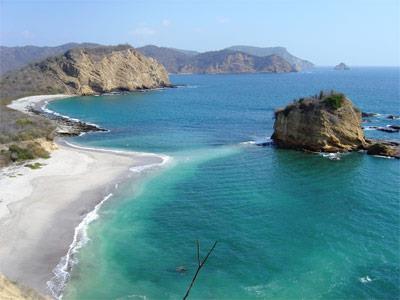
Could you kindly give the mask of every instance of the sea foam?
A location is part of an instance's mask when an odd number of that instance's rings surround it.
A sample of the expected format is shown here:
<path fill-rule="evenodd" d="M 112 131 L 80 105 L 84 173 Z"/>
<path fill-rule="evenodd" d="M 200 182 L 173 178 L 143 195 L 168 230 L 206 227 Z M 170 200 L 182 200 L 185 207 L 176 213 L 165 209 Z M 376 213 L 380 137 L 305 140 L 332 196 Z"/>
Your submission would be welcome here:
<path fill-rule="evenodd" d="M 54 276 L 47 282 L 47 286 L 53 297 L 57 299 L 62 299 L 62 292 L 66 284 L 70 277 L 70 270 L 74 264 L 79 263 L 75 255 L 89 240 L 87 232 L 87 229 L 90 223 L 91 223 L 98 218 L 98 211 L 104 203 L 106 201 L 114 195 L 110 193 L 101 200 L 95 207 L 92 211 L 88 213 L 78 226 L 75 228 L 73 240 L 68 249 L 67 254 L 60 259 L 60 261 L 54 269 L 53 272 Z"/>

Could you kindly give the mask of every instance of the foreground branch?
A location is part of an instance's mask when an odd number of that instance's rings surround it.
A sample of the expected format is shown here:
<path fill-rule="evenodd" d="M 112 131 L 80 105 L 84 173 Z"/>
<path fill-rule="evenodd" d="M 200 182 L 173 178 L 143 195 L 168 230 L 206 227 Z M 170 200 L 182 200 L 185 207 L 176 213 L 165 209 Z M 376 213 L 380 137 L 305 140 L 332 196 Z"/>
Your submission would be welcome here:
<path fill-rule="evenodd" d="M 196 279 L 200 271 L 207 261 L 210 255 L 213 251 L 217 244 L 217 241 L 215 241 L 212 247 L 209 251 L 205 257 L 201 262 L 200 257 L 200 245 L 198 239 L 196 242 L 197 254 L 197 256 L 198 266 L 194 276 L 186 293 L 184 297 L 183 296 L 183 300 L 186 300 L 189 295 L 190 291 L 193 286 Z"/>

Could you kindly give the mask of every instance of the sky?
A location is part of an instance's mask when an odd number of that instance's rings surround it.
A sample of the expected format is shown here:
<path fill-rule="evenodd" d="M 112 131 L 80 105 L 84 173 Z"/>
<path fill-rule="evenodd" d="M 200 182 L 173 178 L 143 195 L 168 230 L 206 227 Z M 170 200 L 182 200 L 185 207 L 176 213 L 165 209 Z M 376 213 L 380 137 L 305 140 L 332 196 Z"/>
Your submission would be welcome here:
<path fill-rule="evenodd" d="M 54 46 L 69 42 L 92 42 L 104 44 L 117 44 L 128 43 L 136 47 L 148 44 L 192 50 L 203 51 L 216 50 L 235 45 L 248 45 L 265 47 L 282 46 L 296 56 L 309 60 L 318 65 L 335 65 L 342 61 L 353 66 L 400 66 L 400 0 L 227 0 L 72 0 L 0 0 L 0 44 L 4 46 L 21 46 L 25 45 Z"/>

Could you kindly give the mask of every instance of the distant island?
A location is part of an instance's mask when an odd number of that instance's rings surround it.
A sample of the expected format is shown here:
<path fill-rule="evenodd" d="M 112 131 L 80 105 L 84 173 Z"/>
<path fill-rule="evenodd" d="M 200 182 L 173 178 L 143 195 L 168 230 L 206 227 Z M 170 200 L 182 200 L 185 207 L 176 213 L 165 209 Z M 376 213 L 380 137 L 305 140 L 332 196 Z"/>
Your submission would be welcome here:
<path fill-rule="evenodd" d="M 135 49 L 146 56 L 154 58 L 159 62 L 164 65 L 168 73 L 176 74 L 187 73 L 244 73 L 267 72 L 279 73 L 284 72 L 296 72 L 314 67 L 313 63 L 290 54 L 284 47 L 269 47 L 233 46 L 217 51 L 201 52 L 149 45 Z M 53 47 L 23 46 L 25 47 L 10 47 L 0 46 L 0 75 L 20 68 L 32 63 L 36 63 L 50 57 L 63 54 L 67 51 L 76 48 L 92 48 L 105 47 L 99 44 L 89 43 L 70 43 Z"/>
<path fill-rule="evenodd" d="M 342 62 L 340 63 L 333 68 L 336 70 L 350 70 L 350 67 L 344 63 Z"/>

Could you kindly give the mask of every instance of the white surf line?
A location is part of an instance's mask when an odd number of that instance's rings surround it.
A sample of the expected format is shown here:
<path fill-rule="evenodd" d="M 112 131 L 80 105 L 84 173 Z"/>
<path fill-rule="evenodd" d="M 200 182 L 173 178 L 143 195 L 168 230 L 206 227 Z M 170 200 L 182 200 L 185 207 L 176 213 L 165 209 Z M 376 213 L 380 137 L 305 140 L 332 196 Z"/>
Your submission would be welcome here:
<path fill-rule="evenodd" d="M 75 228 L 73 241 L 70 245 L 66 255 L 62 257 L 57 265 L 53 270 L 54 275 L 46 284 L 53 297 L 57 299 L 62 299 L 64 289 L 70 277 L 70 272 L 73 266 L 77 264 L 78 260 L 74 257 L 78 252 L 90 239 L 87 234 L 87 230 L 90 224 L 99 217 L 98 212 L 104 203 L 114 195 L 110 193 L 99 202 L 92 211 L 88 213 L 78 226 Z M 155 156 L 162 159 L 162 163 L 157 163 L 137 166 L 129 168 L 130 171 L 139 173 L 145 170 L 164 165 L 171 160 L 171 157 L 161 154 L 138 152 L 117 150 L 97 148 L 86 147 L 75 145 L 64 140 L 62 141 L 70 147 L 78 149 L 102 152 L 122 154 L 133 154 L 141 156 Z M 118 184 L 117 182 L 113 188 L 118 189 Z"/>
<path fill-rule="evenodd" d="M 114 195 L 110 193 L 99 202 L 92 211 L 88 213 L 78 226 L 75 228 L 73 240 L 69 247 L 66 255 L 62 257 L 57 265 L 53 270 L 54 276 L 46 283 L 49 290 L 53 297 L 57 299 L 62 299 L 64 289 L 70 277 L 70 272 L 73 266 L 77 264 L 78 260 L 74 257 L 83 246 L 90 240 L 87 233 L 87 230 L 90 224 L 99 217 L 98 212 L 104 203 Z M 140 156 L 154 156 L 161 158 L 162 162 L 158 163 L 143 165 L 129 168 L 130 171 L 139 173 L 145 170 L 164 165 L 171 160 L 171 157 L 166 155 L 160 154 L 140 152 L 118 150 L 98 148 L 79 146 L 63 140 L 63 142 L 70 147 L 78 149 L 102 152 L 122 154 L 134 154 Z M 119 186 L 117 182 L 114 187 L 117 190 Z"/>
<path fill-rule="evenodd" d="M 74 144 L 65 140 L 62 140 L 62 142 L 69 146 L 73 148 L 92 151 L 121 154 L 128 154 L 126 155 L 133 154 L 139 156 L 154 156 L 162 159 L 161 163 L 147 165 L 139 166 L 137 167 L 144 167 L 154 165 L 160 166 L 164 165 L 172 160 L 172 157 L 164 154 L 159 154 L 148 152 L 140 152 L 125 150 L 108 149 L 104 148 L 90 147 L 83 146 Z M 136 167 L 131 167 L 134 168 L 138 168 Z"/>
<path fill-rule="evenodd" d="M 78 123 L 82 123 L 96 127 L 100 129 L 104 129 L 97 124 L 80 120 L 80 119 L 69 117 L 71 116 L 63 115 L 47 108 L 48 104 L 53 101 L 62 99 L 76 97 L 76 95 L 57 94 L 55 95 L 42 95 L 30 96 L 17 99 L 12 101 L 7 107 L 12 109 L 17 110 L 30 115 L 36 115 L 29 110 L 33 108 L 41 111 L 42 113 L 56 116 L 57 117 L 69 120 Z M 42 101 L 44 104 L 38 108 L 35 108 L 35 106 L 41 103 Z M 81 135 L 85 134 L 87 132 L 82 132 Z M 111 130 L 107 130 L 103 132 L 108 132 Z"/>
<path fill-rule="evenodd" d="M 88 226 L 95 220 L 99 217 L 98 212 L 102 205 L 109 199 L 114 195 L 110 193 L 101 200 L 95 207 L 92 211 L 88 213 L 78 226 L 75 228 L 73 240 L 69 247 L 66 255 L 62 257 L 57 265 L 53 270 L 54 275 L 46 284 L 53 297 L 57 299 L 62 299 L 62 292 L 64 288 L 70 277 L 70 271 L 74 265 L 78 263 L 78 260 L 74 257 L 77 252 L 90 240 L 87 233 Z"/>
<path fill-rule="evenodd" d="M 47 107 L 47 106 L 49 103 L 50 102 L 58 99 L 52 99 L 50 100 L 46 100 L 44 101 L 44 105 L 41 106 L 40 109 L 42 112 L 59 117 L 78 123 L 83 123 L 89 125 L 94 126 L 100 129 L 104 129 L 102 127 L 97 124 L 81 120 L 82 119 L 73 118 L 67 115 L 63 115 L 48 108 Z M 106 132 L 110 132 L 111 131 L 106 129 L 105 133 Z M 81 135 L 85 134 L 87 132 L 82 132 Z"/>

